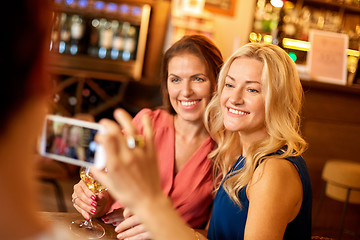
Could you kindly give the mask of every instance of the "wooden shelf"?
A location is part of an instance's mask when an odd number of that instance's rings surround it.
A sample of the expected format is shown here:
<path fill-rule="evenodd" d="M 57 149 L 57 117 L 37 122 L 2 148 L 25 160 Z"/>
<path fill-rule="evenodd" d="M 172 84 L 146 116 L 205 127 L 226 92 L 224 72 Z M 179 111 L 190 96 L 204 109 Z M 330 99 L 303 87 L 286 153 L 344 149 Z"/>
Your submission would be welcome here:
<path fill-rule="evenodd" d="M 329 0 L 303 0 L 303 3 L 310 4 L 314 4 L 330 6 L 334 7 L 343 8 L 345 9 L 343 10 L 349 10 L 351 11 L 360 13 L 360 7 L 359 5 L 351 4 L 336 2 Z"/>

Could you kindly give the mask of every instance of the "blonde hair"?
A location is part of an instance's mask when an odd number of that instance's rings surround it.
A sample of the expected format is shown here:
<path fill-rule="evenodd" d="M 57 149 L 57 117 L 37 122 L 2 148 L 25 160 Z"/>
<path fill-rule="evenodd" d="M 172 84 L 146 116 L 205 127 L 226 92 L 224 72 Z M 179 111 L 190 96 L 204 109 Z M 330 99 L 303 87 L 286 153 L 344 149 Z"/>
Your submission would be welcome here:
<path fill-rule="evenodd" d="M 246 159 L 244 167 L 234 173 L 224 181 L 223 186 L 225 190 L 232 200 L 241 207 L 241 204 L 238 198 L 239 191 L 249 183 L 257 166 L 266 159 L 274 156 L 268 156 L 282 149 L 282 153 L 275 156 L 278 158 L 283 158 L 301 155 L 306 149 L 307 144 L 300 134 L 300 112 L 302 105 L 303 92 L 301 84 L 296 68 L 295 64 L 285 51 L 279 47 L 271 44 L 259 43 L 249 43 L 237 50 L 225 63 L 219 74 L 218 87 L 217 92 L 207 107 L 205 114 L 205 125 L 211 136 L 217 143 L 217 148 L 208 156 L 214 158 L 214 174 L 216 181 L 216 191 L 228 172 L 242 153 L 241 139 L 239 134 L 225 129 L 223 122 L 223 113 L 220 104 L 220 97 L 225 84 L 225 79 L 233 61 L 238 58 L 248 58 L 255 59 L 263 63 L 261 80 L 265 102 L 265 125 L 268 133 L 268 137 L 254 144 L 247 151 Z"/>

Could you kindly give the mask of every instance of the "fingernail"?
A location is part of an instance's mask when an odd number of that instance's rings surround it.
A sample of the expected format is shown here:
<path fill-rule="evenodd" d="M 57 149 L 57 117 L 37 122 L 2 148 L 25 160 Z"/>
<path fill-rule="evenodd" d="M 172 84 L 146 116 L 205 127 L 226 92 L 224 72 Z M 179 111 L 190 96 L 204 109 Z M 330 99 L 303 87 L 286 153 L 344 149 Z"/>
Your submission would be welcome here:
<path fill-rule="evenodd" d="M 95 201 L 96 198 L 95 195 L 91 195 L 91 199 Z"/>
<path fill-rule="evenodd" d="M 111 222 L 113 223 L 111 224 L 115 226 L 116 224 L 116 222 Z"/>
<path fill-rule="evenodd" d="M 101 219 L 105 222 L 108 222 L 109 220 L 110 219 L 103 218 Z"/>
<path fill-rule="evenodd" d="M 94 207 L 96 207 L 97 206 L 97 202 L 93 202 L 90 204 Z"/>
<path fill-rule="evenodd" d="M 96 209 L 91 209 L 90 212 L 94 214 L 96 211 Z"/>

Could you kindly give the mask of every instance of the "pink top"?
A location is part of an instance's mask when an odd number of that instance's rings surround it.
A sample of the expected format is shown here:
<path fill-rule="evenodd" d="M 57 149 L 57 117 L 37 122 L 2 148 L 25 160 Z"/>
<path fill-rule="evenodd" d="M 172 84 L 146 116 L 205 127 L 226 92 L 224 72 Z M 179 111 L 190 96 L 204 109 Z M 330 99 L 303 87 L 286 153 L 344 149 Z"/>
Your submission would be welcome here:
<path fill-rule="evenodd" d="M 63 141 L 62 137 L 58 137 L 54 139 L 54 145 L 55 147 L 54 152 L 55 154 L 64 155 L 66 154 L 67 147 L 68 147 L 67 143 Z"/>
<path fill-rule="evenodd" d="M 169 196 L 173 203 L 174 207 L 186 222 L 193 228 L 201 228 L 205 227 L 210 216 L 213 198 L 212 193 L 213 189 L 212 168 L 212 161 L 206 157 L 215 148 L 215 143 L 210 137 L 206 139 L 198 149 L 178 172 L 175 176 L 174 174 L 175 154 L 175 132 L 173 118 L 174 116 L 163 110 L 157 110 L 153 111 L 149 109 L 142 109 L 135 117 L 133 121 L 139 132 L 143 132 L 141 121 L 142 116 L 146 113 L 151 117 L 154 130 L 154 140 L 157 150 L 159 170 L 161 179 L 162 188 L 165 194 Z M 120 203 L 116 202 L 112 207 L 113 210 L 121 207 Z"/>

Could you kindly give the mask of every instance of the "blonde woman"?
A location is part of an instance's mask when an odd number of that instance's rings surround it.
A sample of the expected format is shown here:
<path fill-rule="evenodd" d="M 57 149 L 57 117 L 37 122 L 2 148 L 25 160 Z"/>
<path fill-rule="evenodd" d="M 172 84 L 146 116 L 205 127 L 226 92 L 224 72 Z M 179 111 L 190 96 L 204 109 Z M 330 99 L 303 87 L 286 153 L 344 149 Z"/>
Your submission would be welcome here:
<path fill-rule="evenodd" d="M 219 78 L 219 92 L 210 104 L 207 110 L 207 125 L 214 140 L 218 143 L 218 147 L 212 154 L 215 160 L 215 170 L 221 178 L 221 184 L 217 186 L 217 191 L 208 236 L 211 239 L 310 239 L 311 229 L 311 204 L 312 198 L 310 181 L 304 160 L 300 156 L 306 148 L 306 143 L 299 133 L 300 115 L 303 92 L 295 65 L 285 51 L 273 45 L 250 44 L 235 52 L 224 66 Z"/>
<path fill-rule="evenodd" d="M 237 50 L 224 65 L 220 73 L 217 93 L 209 104 L 206 113 L 206 125 L 212 138 L 217 142 L 217 148 L 210 154 L 214 159 L 214 168 L 217 179 L 216 193 L 207 238 L 212 239 L 311 239 L 311 217 L 312 191 L 306 164 L 300 155 L 306 150 L 306 143 L 301 136 L 299 130 L 300 121 L 299 112 L 301 108 L 303 93 L 295 65 L 285 51 L 275 45 L 250 43 Z M 146 146 L 129 149 L 119 127 L 116 123 L 107 120 L 101 121 L 108 131 L 107 135 L 98 135 L 98 141 L 106 146 L 109 173 L 107 176 L 97 171 L 96 176 L 109 187 L 110 191 L 139 217 L 155 239 L 206 239 L 203 235 L 191 229 L 176 215 L 167 197 L 162 194 L 156 170 L 156 158 L 152 138 L 152 130 L 148 117 L 144 117 Z M 130 134 L 137 134 L 135 128 L 130 124 L 131 118 L 123 111 L 117 111 L 115 115 L 118 122 Z"/>

